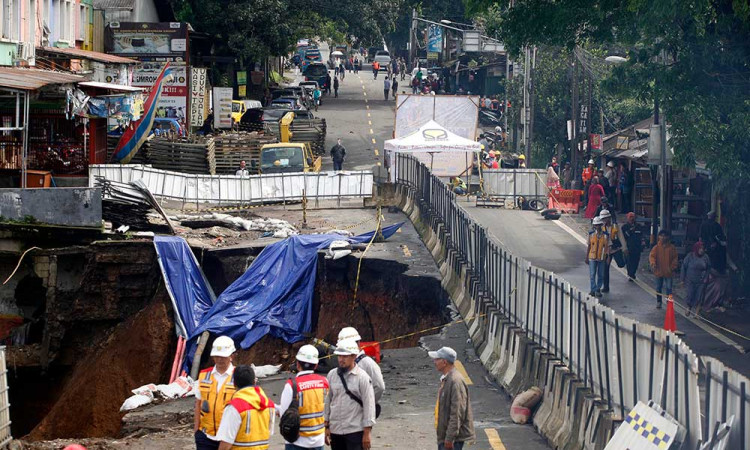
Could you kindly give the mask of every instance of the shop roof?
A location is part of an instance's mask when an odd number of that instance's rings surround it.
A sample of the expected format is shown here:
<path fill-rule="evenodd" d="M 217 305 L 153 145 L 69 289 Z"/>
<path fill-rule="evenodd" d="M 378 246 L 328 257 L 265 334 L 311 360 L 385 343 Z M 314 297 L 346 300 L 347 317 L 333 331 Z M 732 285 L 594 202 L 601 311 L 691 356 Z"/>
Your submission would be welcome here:
<path fill-rule="evenodd" d="M 0 88 L 6 88 L 22 90 L 37 90 L 47 85 L 73 83 L 84 80 L 84 77 L 68 73 L 44 70 L 13 67 L 0 67 Z"/>
<path fill-rule="evenodd" d="M 138 92 L 143 90 L 143 88 L 116 84 L 100 82 L 92 81 L 87 81 L 78 83 L 79 86 L 91 87 L 95 88 L 106 89 L 115 91 L 130 92 Z"/>
<path fill-rule="evenodd" d="M 104 63 L 115 64 L 135 64 L 139 62 L 133 59 L 132 59 L 100 52 L 79 49 L 76 48 L 39 47 L 39 50 L 49 53 L 54 54 L 67 56 L 75 58 L 86 59 Z"/>

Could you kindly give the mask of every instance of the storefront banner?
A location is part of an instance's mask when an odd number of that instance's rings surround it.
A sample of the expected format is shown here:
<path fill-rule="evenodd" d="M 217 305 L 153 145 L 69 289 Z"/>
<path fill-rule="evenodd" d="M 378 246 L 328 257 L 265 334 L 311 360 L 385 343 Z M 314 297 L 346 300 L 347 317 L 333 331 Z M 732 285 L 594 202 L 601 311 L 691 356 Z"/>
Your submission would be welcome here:
<path fill-rule="evenodd" d="M 214 87 L 213 92 L 214 128 L 218 129 L 222 128 L 226 129 L 231 128 L 232 122 L 231 116 L 232 110 L 233 89 L 224 87 Z"/>
<path fill-rule="evenodd" d="M 162 92 L 156 107 L 156 117 L 175 118 L 182 122 L 183 127 L 187 112 L 188 90 L 187 67 L 183 65 L 171 64 L 170 69 L 172 76 L 171 81 L 163 83 Z M 142 63 L 134 69 L 134 73 L 132 85 L 138 87 L 144 87 L 144 94 L 148 94 L 148 90 L 153 86 L 161 71 L 163 65 L 158 63 Z"/>
<path fill-rule="evenodd" d="M 105 29 L 105 49 L 107 53 L 133 58 L 143 61 L 161 62 L 170 61 L 188 63 L 188 24 L 179 22 L 152 23 L 138 22 L 111 22 Z"/>
<path fill-rule="evenodd" d="M 427 46 L 427 52 L 430 53 L 430 52 L 439 53 L 442 51 L 442 46 L 443 38 L 442 27 L 437 25 L 431 25 L 428 27 Z"/>
<path fill-rule="evenodd" d="M 196 127 L 201 127 L 205 118 L 206 91 L 207 81 L 207 74 L 205 68 L 191 68 L 191 88 L 190 111 L 190 125 Z"/>

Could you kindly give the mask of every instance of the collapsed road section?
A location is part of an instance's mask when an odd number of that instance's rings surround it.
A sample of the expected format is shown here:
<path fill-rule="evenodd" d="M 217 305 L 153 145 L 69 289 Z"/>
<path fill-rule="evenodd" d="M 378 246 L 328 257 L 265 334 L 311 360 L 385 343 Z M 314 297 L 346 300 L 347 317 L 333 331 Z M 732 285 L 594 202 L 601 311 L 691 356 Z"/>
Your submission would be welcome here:
<path fill-rule="evenodd" d="M 180 320 L 175 320 L 172 286 L 164 281 L 152 238 L 144 237 L 112 241 L 98 241 L 60 248 L 31 250 L 18 265 L 19 253 L 2 255 L 0 263 L 4 274 L 19 266 L 2 290 L 3 304 L 24 324 L 11 332 L 13 345 L 8 348 L 13 434 L 31 441 L 66 438 L 120 437 L 122 422 L 121 404 L 135 386 L 168 380 L 175 353 Z M 306 341 L 313 337 L 332 343 L 342 326 L 357 326 L 365 340 L 378 341 L 446 323 L 448 298 L 442 288 L 438 270 L 410 223 L 404 224 L 386 243 L 372 243 L 364 256 L 362 252 L 373 236 L 365 234 L 359 246 L 337 259 L 327 258 L 327 246 L 316 247 L 312 253 L 315 263 L 311 273 L 309 322 L 302 338 Z M 192 238 L 191 256 L 205 275 L 207 287 L 220 298 L 245 276 L 256 261 L 262 263 L 267 245 L 285 240 L 260 239 L 231 245 L 205 245 L 217 241 Z M 287 368 L 301 342 L 293 344 L 268 334 L 251 347 L 238 353 L 235 363 L 280 364 Z M 416 334 L 384 344 L 383 348 L 414 347 L 420 337 Z M 332 222 L 343 216 L 342 212 L 312 211 L 310 221 L 315 225 L 316 215 Z M 386 223 L 404 222 L 401 214 L 384 214 Z M 347 216 L 371 217 L 375 211 L 359 210 Z M 301 237 L 308 242 L 327 235 L 312 234 Z M 70 415 L 71 404 L 76 404 L 76 415 Z M 357 229 L 372 228 L 373 222 Z M 201 366 L 208 364 L 207 353 Z"/>

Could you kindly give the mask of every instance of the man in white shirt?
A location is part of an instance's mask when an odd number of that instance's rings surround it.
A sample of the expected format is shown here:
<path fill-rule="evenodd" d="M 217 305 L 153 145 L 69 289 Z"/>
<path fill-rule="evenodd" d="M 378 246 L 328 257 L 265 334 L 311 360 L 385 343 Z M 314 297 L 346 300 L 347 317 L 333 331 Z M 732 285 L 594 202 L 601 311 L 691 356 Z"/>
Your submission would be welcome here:
<path fill-rule="evenodd" d="M 218 430 L 224 408 L 229 402 L 235 392 L 235 388 L 232 378 L 234 367 L 232 363 L 232 356 L 235 351 L 234 341 L 229 337 L 221 336 L 214 340 L 211 352 L 211 356 L 215 363 L 214 367 L 201 371 L 195 385 L 194 432 L 197 450 L 217 450 L 219 446 L 219 441 L 216 435 Z"/>
<path fill-rule="evenodd" d="M 338 336 L 339 341 L 355 340 L 360 350 L 354 362 L 365 371 L 371 378 L 376 403 L 378 403 L 383 394 L 385 389 L 385 385 L 381 370 L 377 363 L 361 349 L 361 337 L 356 329 L 352 327 L 345 327 L 340 332 Z"/>
<path fill-rule="evenodd" d="M 238 176 L 245 177 L 249 176 L 249 172 L 246 168 L 246 163 L 243 159 L 241 162 L 240 160 L 240 168 L 236 171 L 235 175 Z"/>

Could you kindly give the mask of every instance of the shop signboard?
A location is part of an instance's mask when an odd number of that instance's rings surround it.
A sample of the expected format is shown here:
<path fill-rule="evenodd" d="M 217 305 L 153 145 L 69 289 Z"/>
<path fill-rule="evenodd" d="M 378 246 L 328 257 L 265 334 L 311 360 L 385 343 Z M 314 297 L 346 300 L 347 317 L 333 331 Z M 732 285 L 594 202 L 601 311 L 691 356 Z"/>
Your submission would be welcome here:
<path fill-rule="evenodd" d="M 164 117 L 175 118 L 181 121 L 184 126 L 188 110 L 187 107 L 188 96 L 187 67 L 184 65 L 170 64 L 172 79 L 164 84 L 162 90 L 162 94 L 157 104 L 156 117 Z M 135 67 L 133 77 L 132 86 L 140 87 L 144 88 L 144 95 L 147 95 L 161 71 L 163 64 L 159 63 L 142 63 Z"/>
<path fill-rule="evenodd" d="M 194 127 L 201 127 L 205 118 L 207 74 L 205 68 L 191 68 L 191 87 L 190 110 L 190 125 Z"/>
<path fill-rule="evenodd" d="M 233 89 L 225 87 L 214 87 L 213 92 L 214 129 L 229 129 L 232 125 L 232 120 L 231 116 L 232 110 Z"/>
<path fill-rule="evenodd" d="M 431 25 L 428 27 L 427 40 L 427 48 L 428 56 L 430 52 L 431 53 L 440 53 L 442 49 L 443 36 L 442 27 L 437 25 Z"/>
<path fill-rule="evenodd" d="M 148 23 L 142 22 L 111 22 L 105 29 L 105 49 L 107 53 L 133 58 L 141 61 L 156 62 L 167 62 L 165 61 L 188 63 L 188 24 L 180 22 Z"/>

